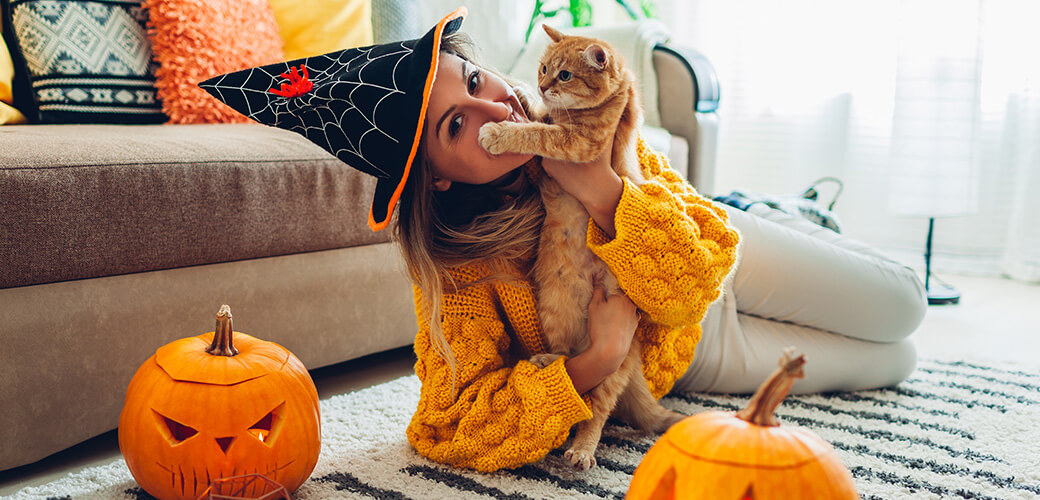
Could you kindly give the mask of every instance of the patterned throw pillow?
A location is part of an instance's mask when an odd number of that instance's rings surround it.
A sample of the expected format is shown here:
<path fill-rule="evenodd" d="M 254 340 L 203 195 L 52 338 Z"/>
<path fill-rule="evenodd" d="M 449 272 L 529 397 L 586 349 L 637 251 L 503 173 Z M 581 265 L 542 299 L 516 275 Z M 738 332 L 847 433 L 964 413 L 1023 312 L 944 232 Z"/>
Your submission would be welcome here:
<path fill-rule="evenodd" d="M 251 120 L 214 98 L 197 86 L 199 82 L 221 74 L 281 61 L 283 57 L 283 43 L 271 8 L 266 0 L 144 0 L 143 7 L 148 10 L 148 27 L 153 51 L 160 66 L 156 72 L 157 86 L 164 111 L 169 117 L 171 123 L 215 123 L 250 122 Z"/>
<path fill-rule="evenodd" d="M 144 26 L 146 18 L 138 0 L 83 1 L 79 0 L 10 0 L 11 18 L 20 51 L 30 78 L 41 121 L 47 123 L 158 123 L 166 120 L 156 99 L 151 53 Z"/>

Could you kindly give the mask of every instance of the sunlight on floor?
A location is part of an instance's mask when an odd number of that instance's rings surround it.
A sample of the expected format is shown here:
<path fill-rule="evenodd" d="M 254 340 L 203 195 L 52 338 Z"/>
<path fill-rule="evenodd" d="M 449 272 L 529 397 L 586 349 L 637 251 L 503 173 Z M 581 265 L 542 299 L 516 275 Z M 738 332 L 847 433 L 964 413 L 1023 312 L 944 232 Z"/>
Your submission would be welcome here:
<path fill-rule="evenodd" d="M 998 279 L 945 275 L 941 278 L 963 293 L 958 305 L 931 306 L 922 325 L 914 335 L 921 356 L 942 359 L 1004 362 L 1025 366 L 1040 367 L 1040 294 L 1040 285 Z"/>

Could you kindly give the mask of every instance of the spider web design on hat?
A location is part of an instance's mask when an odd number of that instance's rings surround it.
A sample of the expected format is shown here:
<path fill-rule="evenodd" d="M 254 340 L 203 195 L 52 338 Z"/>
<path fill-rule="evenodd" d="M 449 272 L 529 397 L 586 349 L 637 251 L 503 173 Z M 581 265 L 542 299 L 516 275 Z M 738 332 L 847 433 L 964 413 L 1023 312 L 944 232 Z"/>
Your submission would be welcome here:
<path fill-rule="evenodd" d="M 299 133 L 352 167 L 378 178 L 368 225 L 377 231 L 386 226 L 403 186 L 418 145 L 429 89 L 432 84 L 441 37 L 458 30 L 466 13 L 463 7 L 445 18 L 421 38 L 351 49 L 248 69 L 215 77 L 199 84 L 207 92 L 255 121 Z"/>
<path fill-rule="evenodd" d="M 417 116 L 410 122 L 401 115 L 404 110 L 416 105 L 410 101 L 422 100 L 421 89 L 402 87 L 398 80 L 409 83 L 407 76 L 397 74 L 407 71 L 406 59 L 414 50 L 403 42 L 389 45 L 346 50 L 224 75 L 200 84 L 218 99 L 225 102 L 257 122 L 300 133 L 344 162 L 378 179 L 390 179 L 394 174 L 380 164 L 389 150 L 405 150 L 399 146 L 402 141 L 408 142 L 415 131 Z M 304 65 L 314 86 L 309 93 L 289 98 L 270 93 L 270 89 L 287 80 L 281 76 Z M 371 63 L 381 68 L 365 72 Z M 391 67 L 389 74 L 382 67 Z M 374 158 L 365 158 L 369 152 Z"/>

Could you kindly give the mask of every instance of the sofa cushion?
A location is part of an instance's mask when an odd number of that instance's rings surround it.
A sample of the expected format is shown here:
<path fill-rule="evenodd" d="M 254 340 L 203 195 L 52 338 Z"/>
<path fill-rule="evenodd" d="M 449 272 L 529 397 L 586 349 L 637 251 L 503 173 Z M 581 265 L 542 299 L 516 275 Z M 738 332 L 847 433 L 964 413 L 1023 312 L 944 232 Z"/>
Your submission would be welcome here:
<path fill-rule="evenodd" d="M 74 126 L 22 125 L 0 127 L 0 149 L 5 153 L 0 169 L 0 273 L 0 288 L 139 272 L 354 246 L 389 241 L 389 232 L 373 233 L 367 226 L 368 204 L 373 197 L 374 179 L 356 171 L 296 133 L 255 124 L 129 126 L 85 125 Z"/>

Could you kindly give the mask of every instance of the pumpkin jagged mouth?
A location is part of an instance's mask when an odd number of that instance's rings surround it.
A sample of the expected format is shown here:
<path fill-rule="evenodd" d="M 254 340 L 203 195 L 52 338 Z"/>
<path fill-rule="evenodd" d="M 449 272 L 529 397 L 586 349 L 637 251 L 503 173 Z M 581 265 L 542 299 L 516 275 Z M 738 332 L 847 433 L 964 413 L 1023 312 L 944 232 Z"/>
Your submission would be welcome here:
<path fill-rule="evenodd" d="M 190 486 L 192 491 L 196 494 L 203 490 L 215 479 L 219 479 L 222 477 L 233 477 L 241 475 L 254 474 L 262 475 L 273 481 L 278 482 L 277 476 L 278 472 L 288 467 L 297 460 L 293 459 L 281 466 L 274 466 L 262 471 L 258 469 L 251 470 L 245 469 L 239 471 L 234 467 L 231 474 L 222 476 L 216 478 L 212 478 L 208 469 L 202 469 L 205 473 L 205 481 L 201 483 L 198 471 L 193 469 L 188 473 L 184 472 L 179 465 L 177 472 L 159 462 L 155 462 L 160 468 L 170 474 L 171 483 L 171 487 L 175 488 L 178 487 L 178 477 L 180 490 L 183 496 L 187 490 L 185 489 Z M 190 482 L 188 477 L 189 473 L 191 475 Z"/>

